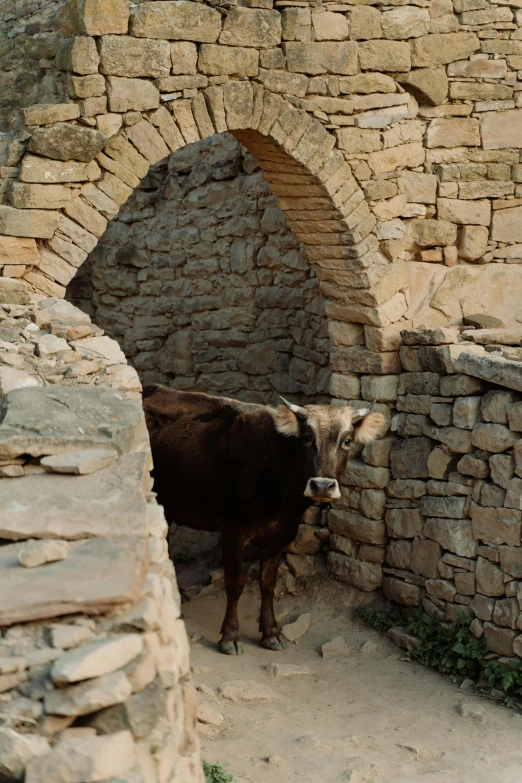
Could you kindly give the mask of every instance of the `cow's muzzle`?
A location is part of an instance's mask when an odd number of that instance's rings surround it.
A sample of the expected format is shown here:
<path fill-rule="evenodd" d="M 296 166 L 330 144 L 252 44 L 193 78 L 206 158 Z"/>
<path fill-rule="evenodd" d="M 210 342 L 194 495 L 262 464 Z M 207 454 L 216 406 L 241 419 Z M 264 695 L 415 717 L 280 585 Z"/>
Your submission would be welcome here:
<path fill-rule="evenodd" d="M 329 501 L 337 499 L 341 497 L 338 481 L 335 479 L 320 477 L 316 477 L 309 479 L 304 493 L 305 497 L 309 497 L 316 501 Z"/>

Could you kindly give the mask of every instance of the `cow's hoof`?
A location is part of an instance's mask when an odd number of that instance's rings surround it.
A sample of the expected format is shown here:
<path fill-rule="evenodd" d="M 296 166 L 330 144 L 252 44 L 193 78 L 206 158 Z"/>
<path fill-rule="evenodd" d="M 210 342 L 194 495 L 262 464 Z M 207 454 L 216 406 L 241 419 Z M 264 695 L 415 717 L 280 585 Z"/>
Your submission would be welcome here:
<path fill-rule="evenodd" d="M 265 638 L 261 640 L 261 645 L 267 649 L 275 651 L 280 651 L 286 649 L 286 643 L 284 637 L 280 634 L 278 634 L 273 636 Z"/>
<path fill-rule="evenodd" d="M 239 640 L 236 641 L 232 640 L 224 641 L 226 640 L 221 640 L 218 645 L 221 652 L 227 655 L 239 655 L 243 654 L 243 643 Z"/>

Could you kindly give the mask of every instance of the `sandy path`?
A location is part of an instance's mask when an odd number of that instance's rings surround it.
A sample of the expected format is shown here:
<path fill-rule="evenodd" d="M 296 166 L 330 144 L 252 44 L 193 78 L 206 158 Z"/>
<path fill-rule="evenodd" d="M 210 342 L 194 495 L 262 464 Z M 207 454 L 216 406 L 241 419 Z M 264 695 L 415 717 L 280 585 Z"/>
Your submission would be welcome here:
<path fill-rule="evenodd" d="M 223 596 L 196 597 L 183 606 L 189 634 L 201 634 L 203 639 L 192 647 L 192 660 L 201 703 L 214 707 L 225 717 L 222 727 L 209 729 L 215 736 L 201 736 L 204 759 L 227 764 L 240 783 L 335 783 L 343 781 L 381 783 L 521 783 L 522 779 L 522 717 L 496 703 L 466 694 L 437 674 L 414 663 L 400 662 L 401 653 L 384 638 L 350 619 L 351 609 L 337 605 L 334 612 L 330 598 L 324 605 L 325 591 L 312 604 L 308 598 L 285 597 L 277 603 L 276 614 L 286 613 L 289 622 L 304 611 L 312 611 L 313 623 L 307 634 L 281 654 L 260 648 L 256 624 L 259 603 L 256 596 L 244 594 L 240 612 L 245 653 L 239 657 L 223 656 L 216 648 L 225 603 Z M 279 698 L 269 701 L 233 702 L 219 695 L 219 687 L 225 680 L 252 680 L 270 686 Z M 350 654 L 335 660 L 324 660 L 319 653 L 320 645 L 340 635 L 347 639 Z M 269 674 L 264 667 L 272 662 L 308 666 L 309 675 L 280 678 Z M 460 716 L 457 705 L 464 703 L 486 708 L 483 720 Z M 364 653 L 359 650 L 367 639 L 375 643 L 374 652 Z M 281 756 L 270 763 L 268 757 Z"/>

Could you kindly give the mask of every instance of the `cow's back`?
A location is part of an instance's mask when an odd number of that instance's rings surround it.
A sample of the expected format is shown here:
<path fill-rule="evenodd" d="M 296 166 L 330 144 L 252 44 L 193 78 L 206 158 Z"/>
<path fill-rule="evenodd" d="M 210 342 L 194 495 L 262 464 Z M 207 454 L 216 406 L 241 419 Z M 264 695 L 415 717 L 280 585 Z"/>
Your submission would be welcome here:
<path fill-rule="evenodd" d="M 154 462 L 154 487 L 160 503 L 164 506 L 168 521 L 203 529 L 217 529 L 219 518 L 227 517 L 230 521 L 235 515 L 240 525 L 246 514 L 249 519 L 262 513 L 267 506 L 274 507 L 280 503 L 280 485 L 285 460 L 280 441 L 287 441 L 276 433 L 272 417 L 264 406 L 246 404 L 236 401 L 195 392 L 181 392 L 157 386 L 144 389 L 143 402 Z"/>

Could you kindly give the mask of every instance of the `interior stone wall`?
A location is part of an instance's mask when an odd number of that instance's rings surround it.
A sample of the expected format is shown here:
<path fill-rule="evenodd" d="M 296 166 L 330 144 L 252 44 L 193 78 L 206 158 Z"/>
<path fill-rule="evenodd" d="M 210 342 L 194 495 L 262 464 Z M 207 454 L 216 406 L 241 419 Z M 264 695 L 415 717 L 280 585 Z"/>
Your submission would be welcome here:
<path fill-rule="evenodd" d="M 216 135 L 171 154 L 168 160 L 154 166 L 120 211 L 69 286 L 66 297 L 91 314 L 97 324 L 118 341 L 128 359 L 138 371 L 144 384 L 160 381 L 173 387 L 228 394 L 247 401 L 267 403 L 276 401 L 278 393 L 294 395 L 299 401 L 317 401 L 329 390 L 330 372 L 328 365 L 329 341 L 324 306 L 317 277 L 263 178 L 256 160 L 230 134 Z"/>

